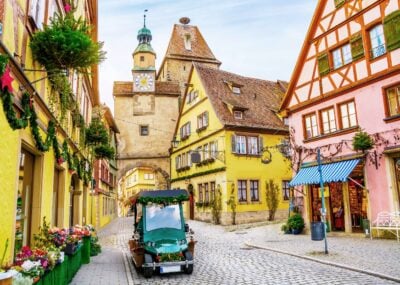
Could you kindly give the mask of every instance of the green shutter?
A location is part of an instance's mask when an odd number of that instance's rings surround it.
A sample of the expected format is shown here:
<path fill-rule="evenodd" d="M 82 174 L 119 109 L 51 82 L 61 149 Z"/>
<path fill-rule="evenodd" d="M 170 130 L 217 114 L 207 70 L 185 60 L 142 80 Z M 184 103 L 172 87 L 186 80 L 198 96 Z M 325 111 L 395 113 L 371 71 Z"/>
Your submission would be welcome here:
<path fill-rule="evenodd" d="M 233 134 L 232 133 L 231 140 L 231 147 L 232 153 L 236 153 L 237 152 L 236 149 L 236 136 Z"/>
<path fill-rule="evenodd" d="M 363 57 L 364 57 L 364 49 L 362 37 L 361 33 L 356 33 L 358 34 L 353 35 L 350 40 L 351 49 L 352 57 L 353 61 L 354 61 Z"/>
<path fill-rule="evenodd" d="M 400 10 L 396 10 L 398 11 L 393 12 L 385 17 L 384 22 L 384 33 L 386 41 L 387 48 L 388 52 L 396 49 L 400 47 Z"/>
<path fill-rule="evenodd" d="M 326 52 L 318 57 L 318 67 L 320 76 L 322 76 L 328 74 L 330 70 L 329 64 L 329 60 L 328 55 Z"/>
<path fill-rule="evenodd" d="M 339 8 L 344 5 L 344 4 L 346 0 L 335 0 L 335 7 L 338 8 Z"/>

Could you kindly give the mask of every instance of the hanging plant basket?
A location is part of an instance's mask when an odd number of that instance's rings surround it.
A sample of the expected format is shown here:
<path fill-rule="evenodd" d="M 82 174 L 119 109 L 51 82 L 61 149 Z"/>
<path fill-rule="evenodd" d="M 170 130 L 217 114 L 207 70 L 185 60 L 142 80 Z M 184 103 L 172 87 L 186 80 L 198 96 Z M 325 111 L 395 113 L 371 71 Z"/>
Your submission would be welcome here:
<path fill-rule="evenodd" d="M 96 118 L 97 119 L 93 119 L 88 128 L 87 127 L 85 134 L 86 132 L 85 142 L 87 146 L 97 145 L 102 144 L 108 144 L 109 139 L 107 130 L 104 125 L 100 120 Z"/>
<path fill-rule="evenodd" d="M 356 151 L 360 151 L 364 152 L 374 147 L 374 142 L 372 138 L 371 138 L 369 134 L 363 131 L 360 131 L 354 135 L 352 142 L 353 149 Z"/>
<path fill-rule="evenodd" d="M 94 152 L 96 159 L 114 159 L 115 153 L 114 149 L 111 146 L 107 145 L 99 145 L 94 148 Z"/>
<path fill-rule="evenodd" d="M 33 36 L 30 45 L 34 59 L 44 66 L 48 71 L 63 70 L 67 69 L 84 70 L 92 65 L 100 63 L 105 57 L 105 52 L 102 51 L 103 43 L 93 41 L 90 35 L 90 29 L 87 23 L 81 18 L 75 19 L 72 10 L 64 16 L 56 13 L 55 13 L 50 25 L 44 26 L 44 30 L 36 32 Z"/>

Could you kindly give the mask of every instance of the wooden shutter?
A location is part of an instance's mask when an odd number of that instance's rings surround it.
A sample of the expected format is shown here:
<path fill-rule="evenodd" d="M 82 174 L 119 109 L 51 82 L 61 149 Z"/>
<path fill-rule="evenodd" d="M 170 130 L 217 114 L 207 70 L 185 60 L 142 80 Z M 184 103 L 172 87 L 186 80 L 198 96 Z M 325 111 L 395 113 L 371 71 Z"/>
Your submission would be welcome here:
<path fill-rule="evenodd" d="M 236 153 L 237 152 L 236 147 L 236 135 L 232 134 L 231 139 L 231 145 L 232 153 Z"/>
<path fill-rule="evenodd" d="M 329 64 L 329 60 L 328 55 L 326 52 L 318 57 L 318 67 L 320 76 L 323 76 L 329 73 L 330 69 Z"/>
<path fill-rule="evenodd" d="M 364 50 L 363 41 L 361 33 L 356 33 L 358 34 L 353 35 L 350 40 L 351 49 L 352 57 L 353 61 L 354 61 L 363 57 L 364 57 Z"/>
<path fill-rule="evenodd" d="M 385 17 L 384 22 L 384 33 L 386 41 L 387 49 L 389 51 L 396 50 L 394 49 L 400 48 L 400 10 L 396 10 L 398 11 L 393 12 Z"/>
<path fill-rule="evenodd" d="M 207 113 L 206 111 L 204 115 L 205 119 L 205 123 L 204 126 L 208 126 L 209 120 L 209 115 L 208 110 Z"/>
<path fill-rule="evenodd" d="M 335 0 L 335 7 L 338 8 L 339 8 L 344 5 L 344 4 L 346 0 Z"/>
<path fill-rule="evenodd" d="M 260 136 L 258 138 L 258 151 L 259 155 L 261 155 L 263 151 L 263 138 L 264 137 Z"/>

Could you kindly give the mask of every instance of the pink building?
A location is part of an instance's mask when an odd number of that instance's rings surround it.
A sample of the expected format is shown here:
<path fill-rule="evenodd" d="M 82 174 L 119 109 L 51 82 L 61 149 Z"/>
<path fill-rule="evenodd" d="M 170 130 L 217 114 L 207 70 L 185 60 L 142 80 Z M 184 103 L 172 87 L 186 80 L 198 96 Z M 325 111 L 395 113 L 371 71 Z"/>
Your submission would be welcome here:
<path fill-rule="evenodd" d="M 342 230 L 348 232 L 362 231 L 363 219 L 374 220 L 380 211 L 400 211 L 400 9 L 400 0 L 319 0 L 281 108 L 282 115 L 288 119 L 291 132 L 291 142 L 293 149 L 293 168 L 297 174 L 291 183 L 295 190 L 296 201 L 302 209 L 306 222 L 320 221 L 321 196 L 319 189 L 319 177 L 315 167 L 317 148 L 321 151 L 327 218 L 332 230 Z M 374 147 L 366 152 L 352 150 L 352 138 L 361 130 L 367 132 L 375 143 Z"/>

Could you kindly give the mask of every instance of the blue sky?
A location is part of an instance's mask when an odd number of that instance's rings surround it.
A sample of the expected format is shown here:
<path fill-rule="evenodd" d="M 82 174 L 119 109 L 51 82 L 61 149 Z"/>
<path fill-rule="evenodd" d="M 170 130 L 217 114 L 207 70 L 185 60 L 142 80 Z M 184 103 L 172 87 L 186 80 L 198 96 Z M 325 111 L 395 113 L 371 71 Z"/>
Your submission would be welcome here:
<path fill-rule="evenodd" d="M 156 64 L 158 68 L 164 56 L 172 30 L 173 25 L 179 22 L 180 17 L 189 17 L 192 25 L 198 26 L 206 41 L 216 57 L 222 62 L 221 69 L 246 76 L 269 80 L 289 80 L 301 48 L 316 5 L 318 0 L 288 0 L 284 1 L 274 0 L 200 0 L 196 1 L 180 0 L 175 1 L 167 0 L 99 0 L 99 40 L 105 42 L 104 48 L 107 52 L 107 60 L 100 65 L 100 99 L 113 109 L 112 86 L 114 81 L 132 80 L 131 70 L 133 65 L 132 54 L 137 45 L 137 32 L 143 25 L 143 11 L 147 8 L 147 27 L 151 30 L 153 37 L 152 45 L 157 55 Z"/>

